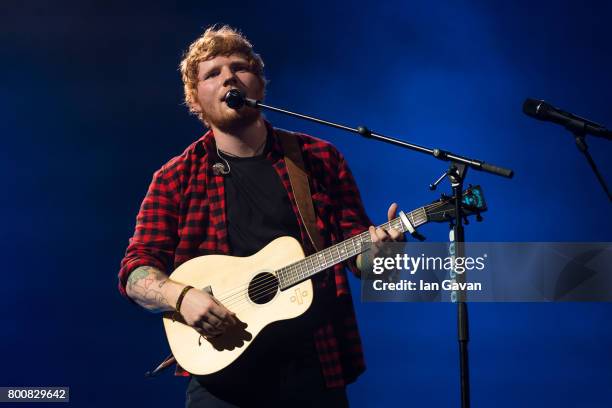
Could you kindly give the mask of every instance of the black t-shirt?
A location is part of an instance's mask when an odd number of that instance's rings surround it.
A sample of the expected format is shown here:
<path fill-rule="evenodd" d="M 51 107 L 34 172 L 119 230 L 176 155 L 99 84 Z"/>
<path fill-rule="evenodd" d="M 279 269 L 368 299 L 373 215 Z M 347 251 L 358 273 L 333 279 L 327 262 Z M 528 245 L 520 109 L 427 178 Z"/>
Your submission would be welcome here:
<path fill-rule="evenodd" d="M 286 190 L 280 178 L 270 162 L 266 158 L 267 147 L 261 155 L 247 158 L 230 157 L 220 152 L 221 157 L 229 163 L 230 171 L 224 178 L 228 239 L 232 256 L 251 256 L 276 238 L 283 236 L 291 236 L 300 241 L 301 237 L 298 223 Z M 212 377 L 202 379 L 202 384 L 210 390 L 225 394 L 225 388 L 240 385 L 257 389 L 264 384 L 268 388 L 276 388 L 285 390 L 308 385 L 318 387 L 324 386 L 320 365 L 314 344 L 313 331 L 316 321 L 313 304 L 303 315 L 293 319 L 273 323 L 263 329 L 253 343 L 235 363 Z"/>
<path fill-rule="evenodd" d="M 230 173 L 224 177 L 226 200 L 226 208 L 228 236 L 232 256 L 248 256 L 252 255 L 276 238 L 283 236 L 291 236 L 300 241 L 299 227 L 286 190 L 272 165 L 266 158 L 265 153 L 259 156 L 244 158 L 238 158 L 223 156 L 228 162 L 230 166 Z"/>

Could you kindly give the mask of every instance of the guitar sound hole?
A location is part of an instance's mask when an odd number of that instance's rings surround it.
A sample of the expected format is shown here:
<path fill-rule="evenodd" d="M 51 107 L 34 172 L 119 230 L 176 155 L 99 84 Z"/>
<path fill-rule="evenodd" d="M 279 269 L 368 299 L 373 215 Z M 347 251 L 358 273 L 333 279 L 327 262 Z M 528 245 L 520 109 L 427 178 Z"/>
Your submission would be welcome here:
<path fill-rule="evenodd" d="M 265 304 L 272 300 L 276 295 L 279 285 L 277 277 L 271 273 L 266 272 L 257 274 L 251 281 L 248 290 L 248 296 L 255 304 Z"/>

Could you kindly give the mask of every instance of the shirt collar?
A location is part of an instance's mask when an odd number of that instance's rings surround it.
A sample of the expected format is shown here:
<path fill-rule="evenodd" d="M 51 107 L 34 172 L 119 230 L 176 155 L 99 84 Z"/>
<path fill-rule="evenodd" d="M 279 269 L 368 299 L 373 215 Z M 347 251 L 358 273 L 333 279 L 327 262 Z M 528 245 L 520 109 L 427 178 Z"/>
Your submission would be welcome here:
<path fill-rule="evenodd" d="M 264 120 L 267 130 L 267 137 L 271 139 L 269 142 L 270 148 L 266 158 L 270 160 L 274 160 L 283 156 L 284 154 L 279 137 L 270 123 L 266 120 Z M 198 141 L 196 145 L 196 150 L 203 149 L 202 153 L 206 153 L 214 159 L 218 159 L 216 144 L 213 131 L 210 128 Z"/>

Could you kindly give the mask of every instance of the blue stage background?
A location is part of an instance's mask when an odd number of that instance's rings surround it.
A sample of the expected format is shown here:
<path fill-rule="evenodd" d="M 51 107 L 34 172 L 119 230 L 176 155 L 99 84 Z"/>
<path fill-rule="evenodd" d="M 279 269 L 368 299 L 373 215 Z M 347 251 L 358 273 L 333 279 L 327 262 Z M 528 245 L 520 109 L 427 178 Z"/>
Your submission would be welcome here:
<path fill-rule="evenodd" d="M 128 303 L 116 291 L 116 273 L 152 172 L 202 134 L 202 127 L 182 105 L 182 86 L 177 68 L 182 52 L 209 24 L 223 22 L 242 28 L 266 62 L 267 103 L 354 126 L 365 124 L 373 130 L 426 146 L 445 148 L 516 170 L 512 181 L 473 171 L 467 181 L 483 186 L 489 207 L 484 222 L 469 224 L 466 239 L 476 241 L 611 241 L 611 207 L 584 158 L 563 127 L 534 121 L 520 112 L 525 97 L 539 98 L 612 127 L 612 46 L 609 28 L 612 6 L 608 1 L 516 1 L 311 2 L 290 5 L 286 2 L 129 2 L 130 6 L 101 2 L 42 3 L 10 2 L 0 5 L 1 83 L 0 97 L 2 245 L 4 277 L 0 289 L 2 310 L 0 386 L 71 386 L 71 406 L 182 406 L 186 381 L 167 372 L 154 380 L 142 375 L 169 352 L 159 318 Z M 470 304 L 470 363 L 474 407 L 612 407 L 612 304 Z M 359 281 L 351 282 L 369 369 L 348 391 L 353 407 L 407 406 L 458 407 L 459 394 L 456 307 L 450 304 L 371 304 L 359 302 Z M 266 115 L 276 126 L 304 131 L 331 141 L 344 153 L 358 182 L 369 214 L 376 223 L 385 221 L 387 205 L 396 200 L 405 211 L 429 203 L 439 196 L 426 188 L 447 166 L 429 157 L 272 113 Z M 612 183 L 611 145 L 590 137 L 591 153 L 608 183 Z M 421 228 L 430 242 L 447 240 L 447 226 L 440 224 Z"/>

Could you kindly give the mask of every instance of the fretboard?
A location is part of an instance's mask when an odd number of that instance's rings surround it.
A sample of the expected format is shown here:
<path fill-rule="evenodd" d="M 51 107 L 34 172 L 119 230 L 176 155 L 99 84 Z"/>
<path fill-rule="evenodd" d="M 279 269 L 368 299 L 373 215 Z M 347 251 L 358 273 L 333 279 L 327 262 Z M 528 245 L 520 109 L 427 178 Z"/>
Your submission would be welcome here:
<path fill-rule="evenodd" d="M 281 291 L 307 279 L 316 274 L 363 252 L 369 247 L 363 244 L 371 243 L 371 238 L 369 230 L 336 244 L 276 271 L 276 274 L 279 280 Z M 426 207 L 422 207 L 405 215 L 415 228 L 428 222 Z M 405 233 L 407 229 L 400 216 L 378 227 L 387 230 L 392 228 Z"/>

